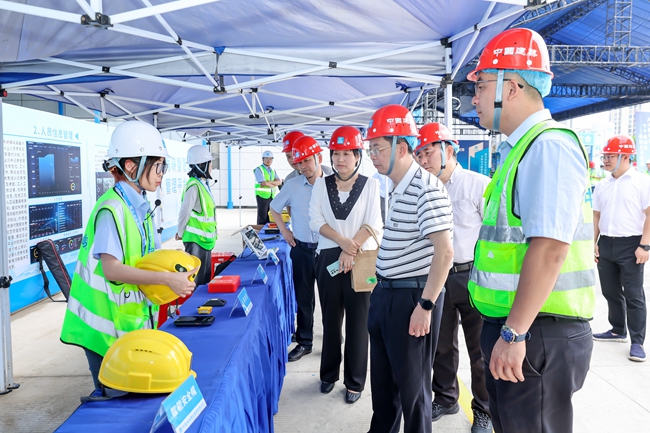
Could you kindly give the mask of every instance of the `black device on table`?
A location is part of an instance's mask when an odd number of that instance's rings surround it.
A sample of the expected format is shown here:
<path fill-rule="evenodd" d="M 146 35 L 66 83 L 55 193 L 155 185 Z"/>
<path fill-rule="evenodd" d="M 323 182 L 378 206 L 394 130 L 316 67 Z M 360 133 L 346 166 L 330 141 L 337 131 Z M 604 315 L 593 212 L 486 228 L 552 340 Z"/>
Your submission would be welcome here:
<path fill-rule="evenodd" d="M 220 307 L 224 306 L 227 302 L 226 300 L 219 298 L 211 298 L 203 304 L 203 306 L 207 306 Z"/>
<path fill-rule="evenodd" d="M 214 323 L 215 317 L 210 315 L 196 316 L 180 316 L 173 322 L 175 326 L 184 327 L 211 326 Z"/>

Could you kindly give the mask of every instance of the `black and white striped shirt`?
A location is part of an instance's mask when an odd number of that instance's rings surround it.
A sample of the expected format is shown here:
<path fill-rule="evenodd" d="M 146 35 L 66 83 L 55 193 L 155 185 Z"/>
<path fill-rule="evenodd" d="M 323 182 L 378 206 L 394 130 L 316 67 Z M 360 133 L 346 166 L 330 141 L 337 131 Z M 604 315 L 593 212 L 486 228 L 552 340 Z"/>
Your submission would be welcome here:
<path fill-rule="evenodd" d="M 426 236 L 442 230 L 453 230 L 453 219 L 451 202 L 444 186 L 437 177 L 422 169 L 413 161 L 408 171 L 390 195 L 390 204 L 383 236 L 376 264 L 377 272 L 380 277 L 393 279 L 428 275 L 434 250 L 433 246 Z"/>

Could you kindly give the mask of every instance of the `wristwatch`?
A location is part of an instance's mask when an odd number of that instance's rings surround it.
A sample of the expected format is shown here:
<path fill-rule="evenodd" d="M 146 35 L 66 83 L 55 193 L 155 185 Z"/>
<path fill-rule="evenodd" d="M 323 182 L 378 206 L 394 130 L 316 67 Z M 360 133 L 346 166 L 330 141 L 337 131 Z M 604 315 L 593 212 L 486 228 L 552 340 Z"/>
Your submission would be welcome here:
<path fill-rule="evenodd" d="M 506 325 L 503 325 L 500 332 L 500 335 L 503 340 L 510 344 L 521 342 L 525 340 L 529 334 L 528 333 L 520 335 L 512 328 Z"/>
<path fill-rule="evenodd" d="M 645 250 L 646 251 L 650 251 L 650 245 L 647 245 L 639 244 L 639 248 L 641 248 Z"/>
<path fill-rule="evenodd" d="M 432 301 L 428 299 L 422 298 L 421 299 L 420 297 L 419 304 L 424 310 L 429 311 L 433 310 L 436 306 L 436 304 Z"/>

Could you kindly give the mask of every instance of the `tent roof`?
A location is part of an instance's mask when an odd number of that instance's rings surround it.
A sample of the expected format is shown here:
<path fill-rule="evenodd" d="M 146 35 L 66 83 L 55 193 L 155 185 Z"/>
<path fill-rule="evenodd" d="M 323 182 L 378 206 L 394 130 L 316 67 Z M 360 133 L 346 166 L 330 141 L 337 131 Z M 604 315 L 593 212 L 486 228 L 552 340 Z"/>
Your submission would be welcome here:
<path fill-rule="evenodd" d="M 387 103 L 401 103 L 414 107 L 421 104 L 423 93 L 441 95 L 441 79 L 449 72 L 454 79 L 454 93 L 462 102 L 455 116 L 475 124 L 469 88 L 463 81 L 472 60 L 490 38 L 513 23 L 538 30 L 553 45 L 604 45 L 608 0 L 561 0 L 527 14 L 522 6 L 482 0 L 398 0 L 377 2 L 369 0 L 319 2 L 315 0 L 124 0 L 117 2 L 97 0 L 28 0 L 14 1 L 0 0 L 0 32 L 5 43 L 0 46 L 0 85 L 10 93 L 24 93 L 79 106 L 100 117 L 137 118 L 154 123 L 162 130 L 180 130 L 195 134 L 207 132 L 213 140 L 241 140 L 252 143 L 275 141 L 286 131 L 295 128 L 314 135 L 328 136 L 334 128 L 347 123 L 364 128 L 373 110 Z M 545 103 L 560 119 L 614 105 L 633 104 L 648 96 L 649 74 L 642 63 L 610 67 L 561 61 L 564 51 L 553 54 L 556 87 Z M 637 2 L 633 5 L 631 46 L 648 46 L 650 31 L 641 24 L 650 16 L 649 2 Z M 577 85 L 600 86 L 580 92 Z M 445 65 L 446 53 L 453 55 Z M 604 90 L 603 83 L 615 86 Z"/>

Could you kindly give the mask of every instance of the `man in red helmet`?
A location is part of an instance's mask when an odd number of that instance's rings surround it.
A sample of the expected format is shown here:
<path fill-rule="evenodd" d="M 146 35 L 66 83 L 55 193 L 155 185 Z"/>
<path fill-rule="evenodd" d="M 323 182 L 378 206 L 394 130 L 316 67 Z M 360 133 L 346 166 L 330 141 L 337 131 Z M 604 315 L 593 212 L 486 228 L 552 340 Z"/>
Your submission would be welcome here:
<path fill-rule="evenodd" d="M 291 179 L 300 175 L 297 165 L 293 162 L 293 158 L 292 149 L 293 145 L 296 140 L 304 135 L 302 132 L 295 130 L 287 133 L 283 140 L 283 148 L 282 152 L 284 153 L 289 164 L 294 170 L 283 180 L 286 182 Z"/>
<path fill-rule="evenodd" d="M 627 335 L 629 330 L 631 342 L 629 360 L 640 362 L 646 361 L 646 355 L 643 345 L 645 337 L 647 313 L 643 283 L 644 279 L 644 266 L 650 255 L 650 183 L 650 179 L 633 168 L 629 158 L 636 153 L 634 140 L 628 135 L 616 135 L 610 139 L 602 152 L 601 158 L 605 169 L 613 174 L 596 185 L 593 199 L 594 221 L 594 236 L 598 240 L 595 246 L 595 255 L 603 295 L 607 301 L 609 310 L 608 319 L 613 329 L 592 335 L 595 341 L 627 342 Z"/>
<path fill-rule="evenodd" d="M 424 126 L 419 131 L 420 137 L 414 153 L 419 164 L 442 181 L 449 194 L 453 206 L 454 236 L 453 240 L 454 252 L 453 266 L 449 271 L 445 285 L 445 298 L 437 346 L 434 358 L 432 388 L 435 395 L 432 404 L 432 421 L 436 421 L 445 415 L 458 413 L 459 386 L 457 377 L 459 362 L 458 331 L 460 318 L 470 360 L 473 420 L 471 433 L 492 433 L 485 377 L 484 364 L 480 344 L 480 337 L 483 320 L 480 314 L 469 303 L 467 285 L 474 258 L 474 249 L 483 218 L 484 192 L 490 180 L 487 176 L 465 169 L 457 162 L 458 142 L 446 126 L 435 121 Z"/>
<path fill-rule="evenodd" d="M 452 232 L 453 227 L 451 203 L 442 182 L 433 175 L 419 167 L 412 157 L 418 134 L 413 117 L 407 108 L 399 105 L 389 105 L 379 109 L 373 114 L 367 131 L 368 153 L 379 173 L 389 177 L 395 187 L 389 192 L 389 207 L 376 264 L 378 282 L 371 296 L 368 319 L 368 328 L 370 337 L 371 377 L 373 414 L 370 429 L 371 433 L 387 432 L 398 433 L 403 414 L 405 433 L 431 432 L 431 377 L 432 359 L 437 341 L 444 299 L 441 293 L 453 259 Z"/>
<path fill-rule="evenodd" d="M 489 41 L 479 59 L 478 67 L 466 77 L 475 83 L 475 95 L 472 102 L 483 127 L 505 134 L 509 138 L 499 146 L 500 163 L 486 191 L 484 218 L 475 249 L 475 258 L 468 285 L 471 301 L 485 319 L 480 340 L 486 366 L 486 382 L 493 425 L 496 432 L 571 432 L 573 425 L 572 395 L 582 387 L 588 371 L 593 345 L 588 321 L 593 317 L 595 301 L 595 272 L 590 250 L 593 244 L 592 210 L 585 199 L 589 188 L 587 152 L 573 131 L 553 121 L 549 111 L 544 108 L 543 98 L 550 92 L 552 75 L 547 47 L 541 36 L 530 29 L 517 28 L 504 31 Z"/>
<path fill-rule="evenodd" d="M 290 254 L 292 262 L 294 288 L 297 306 L 297 324 L 295 335 L 297 345 L 288 353 L 288 362 L 295 362 L 312 352 L 315 299 L 314 287 L 316 279 L 316 250 L 320 234 L 311 230 L 309 224 L 309 206 L 313 188 L 316 179 L 325 175 L 332 174 L 331 168 L 321 165 L 322 159 L 322 150 L 314 138 L 304 135 L 294 140 L 292 150 L 293 160 L 302 174 L 288 181 L 271 203 L 270 208 L 271 213 L 284 239 L 292 248 Z M 288 229 L 282 219 L 281 212 L 284 207 L 291 207 L 292 231 Z"/>

